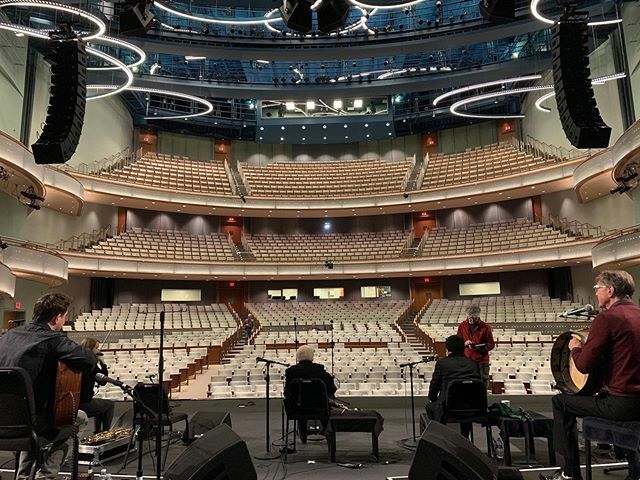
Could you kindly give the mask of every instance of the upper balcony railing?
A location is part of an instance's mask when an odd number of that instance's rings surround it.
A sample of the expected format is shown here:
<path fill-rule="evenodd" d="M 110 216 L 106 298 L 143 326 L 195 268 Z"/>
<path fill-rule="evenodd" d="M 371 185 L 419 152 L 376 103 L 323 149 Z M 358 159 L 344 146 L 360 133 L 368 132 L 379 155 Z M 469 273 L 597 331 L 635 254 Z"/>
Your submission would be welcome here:
<path fill-rule="evenodd" d="M 110 225 L 88 232 L 84 232 L 79 235 L 74 235 L 66 239 L 62 239 L 56 244 L 49 244 L 48 247 L 59 251 L 81 251 L 108 239 L 114 236 L 114 228 Z"/>
<path fill-rule="evenodd" d="M 87 163 L 80 163 L 76 165 L 64 164 L 58 166 L 61 170 L 89 175 L 98 175 L 102 173 L 109 173 L 115 170 L 120 169 L 137 161 L 142 157 L 142 149 L 132 152 L 128 147 L 123 150 L 105 158 Z"/>

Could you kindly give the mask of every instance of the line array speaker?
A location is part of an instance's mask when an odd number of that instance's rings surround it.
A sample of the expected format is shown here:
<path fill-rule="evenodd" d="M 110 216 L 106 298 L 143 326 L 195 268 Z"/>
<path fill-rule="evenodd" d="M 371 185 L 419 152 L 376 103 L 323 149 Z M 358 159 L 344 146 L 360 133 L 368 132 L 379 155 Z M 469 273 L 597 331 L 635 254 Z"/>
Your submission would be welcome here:
<path fill-rule="evenodd" d="M 480 14 L 487 20 L 494 23 L 502 23 L 514 20 L 515 16 L 515 0 L 481 0 L 479 4 Z"/>
<path fill-rule="evenodd" d="M 350 10 L 350 3 L 346 0 L 324 0 L 317 9 L 318 29 L 324 33 L 328 33 L 343 26 L 349 16 Z"/>
<path fill-rule="evenodd" d="M 164 480 L 256 480 L 257 476 L 245 442 L 226 424 L 221 425 L 209 431 L 193 443 L 174 460 L 164 473 Z"/>
<path fill-rule="evenodd" d="M 286 25 L 290 28 L 303 33 L 309 32 L 312 28 L 312 17 L 311 4 L 306 0 L 283 0 L 283 4 L 280 8 L 281 15 Z"/>
<path fill-rule="evenodd" d="M 588 38 L 587 15 L 576 12 L 572 15 L 565 15 L 553 27 L 552 45 L 554 86 L 557 105 L 563 129 L 570 143 L 577 148 L 604 148 L 608 146 L 611 132 L 611 128 L 606 125 L 601 116 L 595 99 L 590 77 L 588 50 Z"/>
<path fill-rule="evenodd" d="M 76 38 L 69 38 L 67 33 L 53 32 L 49 44 L 50 51 L 44 57 L 51 62 L 51 79 L 50 96 L 46 119 L 42 133 L 38 139 L 32 146 L 35 162 L 39 164 L 55 164 L 64 163 L 69 160 L 76 150 L 82 131 L 85 111 L 86 97 L 86 70 L 87 56 L 84 42 Z"/>

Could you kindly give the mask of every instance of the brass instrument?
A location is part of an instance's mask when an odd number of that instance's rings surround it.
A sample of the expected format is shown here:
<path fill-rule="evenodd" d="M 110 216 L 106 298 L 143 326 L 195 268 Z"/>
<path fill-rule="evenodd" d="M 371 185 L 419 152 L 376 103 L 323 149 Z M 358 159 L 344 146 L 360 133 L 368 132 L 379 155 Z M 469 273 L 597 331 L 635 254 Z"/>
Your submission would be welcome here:
<path fill-rule="evenodd" d="M 94 446 L 114 441 L 119 439 L 124 438 L 131 436 L 132 432 L 131 428 L 124 427 L 122 428 L 112 429 L 95 434 L 85 438 L 81 441 L 85 445 L 90 445 Z"/>

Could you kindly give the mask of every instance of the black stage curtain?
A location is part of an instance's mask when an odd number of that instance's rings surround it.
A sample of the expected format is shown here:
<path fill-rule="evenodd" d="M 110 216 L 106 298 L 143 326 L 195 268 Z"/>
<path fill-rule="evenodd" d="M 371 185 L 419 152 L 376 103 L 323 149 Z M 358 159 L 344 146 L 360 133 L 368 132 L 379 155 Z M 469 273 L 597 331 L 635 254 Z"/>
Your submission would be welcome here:
<path fill-rule="evenodd" d="M 548 280 L 549 296 L 552 298 L 558 298 L 562 300 L 569 300 L 573 301 L 573 289 L 571 271 L 571 267 L 552 268 L 548 270 Z"/>
<path fill-rule="evenodd" d="M 115 285 L 114 279 L 110 278 L 91 277 L 90 294 L 90 300 L 91 308 L 94 309 L 110 308 L 113 306 Z"/>

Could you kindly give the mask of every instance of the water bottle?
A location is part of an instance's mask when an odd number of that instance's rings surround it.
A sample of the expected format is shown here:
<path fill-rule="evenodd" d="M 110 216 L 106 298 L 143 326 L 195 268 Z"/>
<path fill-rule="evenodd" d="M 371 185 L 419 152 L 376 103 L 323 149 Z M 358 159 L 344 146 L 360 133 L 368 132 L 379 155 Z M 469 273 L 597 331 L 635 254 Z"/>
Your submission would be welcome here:
<path fill-rule="evenodd" d="M 100 480 L 105 480 L 106 476 L 106 472 L 107 472 L 106 468 L 102 468 L 100 472 Z"/>
<path fill-rule="evenodd" d="M 496 458 L 500 460 L 504 458 L 504 445 L 501 437 L 498 437 L 497 440 L 494 440 L 494 447 Z"/>

